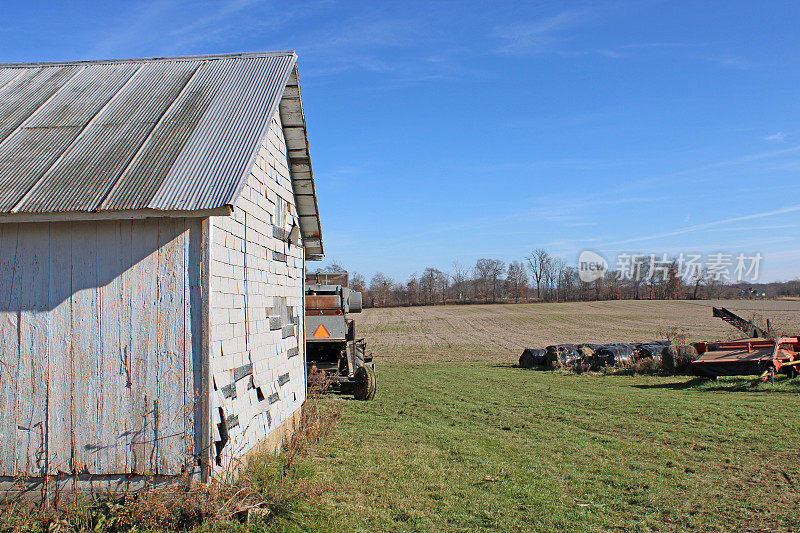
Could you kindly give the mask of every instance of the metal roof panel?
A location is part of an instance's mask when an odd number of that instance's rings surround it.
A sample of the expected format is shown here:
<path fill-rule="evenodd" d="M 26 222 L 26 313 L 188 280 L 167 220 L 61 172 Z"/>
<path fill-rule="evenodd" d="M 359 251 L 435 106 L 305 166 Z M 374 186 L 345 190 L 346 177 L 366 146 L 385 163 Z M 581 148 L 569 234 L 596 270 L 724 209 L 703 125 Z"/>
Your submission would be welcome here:
<path fill-rule="evenodd" d="M 282 99 L 292 101 L 283 120 L 284 128 L 301 128 L 286 135 L 292 159 L 292 183 L 307 194 L 314 191 L 293 52 L 266 52 L 262 53 L 62 63 L 0 64 L 0 214 L 38 215 L 52 213 L 142 210 L 185 211 L 214 209 L 233 204 L 244 185 L 259 147 Z M 301 229 L 310 242 L 320 236 L 316 201 L 309 197 L 300 201 Z M 321 254 L 321 242 L 310 253 Z"/>

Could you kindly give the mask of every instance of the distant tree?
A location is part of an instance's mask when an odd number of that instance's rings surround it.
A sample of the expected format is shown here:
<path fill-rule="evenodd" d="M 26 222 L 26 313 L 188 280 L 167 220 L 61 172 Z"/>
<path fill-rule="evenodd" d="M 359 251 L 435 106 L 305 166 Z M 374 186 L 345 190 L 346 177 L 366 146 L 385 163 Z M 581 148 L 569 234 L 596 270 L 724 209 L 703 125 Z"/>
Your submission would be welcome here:
<path fill-rule="evenodd" d="M 559 301 L 559 289 L 564 271 L 566 268 L 566 262 L 560 257 L 553 256 L 547 261 L 546 272 L 547 284 L 551 291 L 550 298 L 552 300 Z"/>
<path fill-rule="evenodd" d="M 484 258 L 482 258 L 477 261 L 473 270 L 474 274 L 474 279 L 476 290 L 476 296 L 479 298 L 483 298 L 485 302 L 488 302 L 492 292 L 492 284 L 491 286 L 492 273 L 495 267 L 493 260 Z"/>
<path fill-rule="evenodd" d="M 442 299 L 442 304 L 447 304 L 447 293 L 449 288 L 450 282 L 450 277 L 447 273 L 439 271 L 437 275 L 436 274 L 435 286 L 438 292 Z"/>
<path fill-rule="evenodd" d="M 513 297 L 515 302 L 518 302 L 520 298 L 524 298 L 527 293 L 528 278 L 523 264 L 517 261 L 512 261 L 508 266 L 506 280 L 506 284 L 508 289 L 508 293 Z"/>
<path fill-rule="evenodd" d="M 490 275 L 492 287 L 492 301 L 502 300 L 502 290 L 504 282 L 503 276 L 507 267 L 503 261 L 494 259 L 495 260 L 491 260 L 491 266 Z"/>
<path fill-rule="evenodd" d="M 469 277 L 469 272 L 457 261 L 453 261 L 452 285 L 452 289 L 454 298 L 462 302 L 467 296 L 467 284 Z"/>
<path fill-rule="evenodd" d="M 380 307 L 386 306 L 389 302 L 392 295 L 392 290 L 395 282 L 388 276 L 382 272 L 378 272 L 371 278 L 369 289 L 369 293 L 373 303 L 373 306 Z"/>
<path fill-rule="evenodd" d="M 411 275 L 406 283 L 407 298 L 409 305 L 414 305 L 418 303 L 419 285 L 419 281 L 418 281 L 415 273 Z"/>
<path fill-rule="evenodd" d="M 566 266 L 562 275 L 562 292 L 565 301 L 573 301 L 577 299 L 576 288 L 578 286 L 579 280 L 577 270 L 571 266 Z"/>
<path fill-rule="evenodd" d="M 366 281 L 363 275 L 355 271 L 349 274 L 349 282 L 350 288 L 356 291 L 363 292 L 367 289 Z"/>
<path fill-rule="evenodd" d="M 631 281 L 634 291 L 634 298 L 637 300 L 641 299 L 640 289 L 642 284 L 648 277 L 649 265 L 643 258 L 637 256 L 637 257 L 632 258 L 631 271 Z"/>
<path fill-rule="evenodd" d="M 324 270 L 330 272 L 346 272 L 346 270 L 341 264 L 334 260 L 331 263 L 324 267 Z"/>
<path fill-rule="evenodd" d="M 526 259 L 533 276 L 534 281 L 536 282 L 537 298 L 541 299 L 541 283 L 545 276 L 549 267 L 550 259 L 548 252 L 543 249 L 539 248 L 533 251 Z"/>
<path fill-rule="evenodd" d="M 434 303 L 434 294 L 437 290 L 437 285 L 436 285 L 438 276 L 442 274 L 439 270 L 432 267 L 427 267 L 420 279 L 420 290 L 426 294 L 426 303 L 430 304 Z"/>

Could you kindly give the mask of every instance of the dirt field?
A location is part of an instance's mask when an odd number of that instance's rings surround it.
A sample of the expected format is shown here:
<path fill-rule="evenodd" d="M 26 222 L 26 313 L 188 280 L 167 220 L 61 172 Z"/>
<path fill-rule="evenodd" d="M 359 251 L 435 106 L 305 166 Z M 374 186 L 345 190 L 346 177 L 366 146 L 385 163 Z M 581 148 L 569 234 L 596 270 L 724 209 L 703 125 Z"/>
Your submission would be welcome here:
<path fill-rule="evenodd" d="M 357 319 L 357 334 L 367 338 L 370 348 L 378 359 L 429 361 L 515 361 L 524 347 L 543 347 L 550 344 L 587 342 L 644 341 L 662 338 L 662 332 L 673 327 L 681 328 L 688 336 L 688 341 L 711 340 L 740 338 L 742 334 L 711 314 L 711 305 L 724 306 L 746 318 L 771 319 L 774 327 L 787 332 L 800 332 L 800 301 L 766 301 L 733 300 L 729 301 L 615 301 L 548 304 L 509 304 L 368 309 Z"/>

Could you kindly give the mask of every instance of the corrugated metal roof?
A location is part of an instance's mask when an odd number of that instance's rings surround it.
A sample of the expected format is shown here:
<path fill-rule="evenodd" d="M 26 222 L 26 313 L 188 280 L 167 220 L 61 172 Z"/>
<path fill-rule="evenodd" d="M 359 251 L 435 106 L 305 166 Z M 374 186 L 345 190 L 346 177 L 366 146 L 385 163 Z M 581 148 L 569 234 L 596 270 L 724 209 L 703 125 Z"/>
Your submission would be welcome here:
<path fill-rule="evenodd" d="M 145 210 L 183 211 L 213 209 L 232 204 L 243 186 L 257 149 L 282 98 L 289 79 L 296 80 L 296 55 L 292 52 L 269 52 L 265 53 L 40 64 L 0 64 L 0 214 L 29 214 Z M 304 207 L 300 218 L 312 216 L 317 222 L 304 224 L 303 233 L 318 240 L 319 222 L 315 201 L 313 214 Z M 321 240 L 311 253 L 322 254 Z"/>

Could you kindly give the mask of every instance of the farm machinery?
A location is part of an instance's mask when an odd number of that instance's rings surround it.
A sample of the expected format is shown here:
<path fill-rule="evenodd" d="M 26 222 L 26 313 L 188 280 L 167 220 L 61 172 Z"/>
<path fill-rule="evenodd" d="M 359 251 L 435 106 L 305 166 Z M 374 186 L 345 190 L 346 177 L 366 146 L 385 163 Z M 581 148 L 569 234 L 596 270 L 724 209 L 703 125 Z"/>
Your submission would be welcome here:
<path fill-rule="evenodd" d="M 800 371 L 800 336 L 772 338 L 772 329 L 768 319 L 766 330 L 724 308 L 712 307 L 712 316 L 720 318 L 746 334 L 751 338 L 727 342 L 702 342 L 693 344 L 699 356 L 692 362 L 692 370 L 695 375 L 706 377 L 746 375 L 760 375 L 763 381 L 780 373 L 795 377 Z"/>
<path fill-rule="evenodd" d="M 693 373 L 699 376 L 710 377 L 760 374 L 763 381 L 780 373 L 786 374 L 790 377 L 796 377 L 800 368 L 800 337 L 794 337 L 780 337 L 776 339 L 749 339 L 730 342 L 702 342 L 694 344 L 699 356 L 692 364 Z"/>
<path fill-rule="evenodd" d="M 377 384 L 372 354 L 366 354 L 366 340 L 356 338 L 354 320 L 348 318 L 348 313 L 360 313 L 362 309 L 362 294 L 348 287 L 348 272 L 321 272 L 306 275 L 305 298 L 305 321 L 306 361 L 309 383 L 321 379 L 333 389 L 343 393 L 352 393 L 357 400 L 372 400 L 376 392 Z"/>

